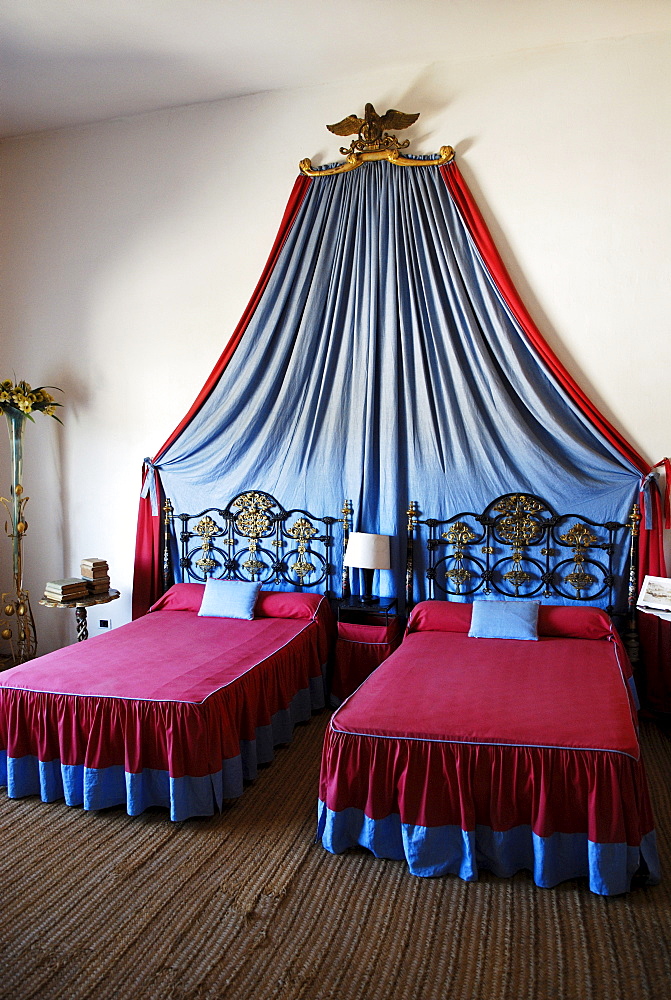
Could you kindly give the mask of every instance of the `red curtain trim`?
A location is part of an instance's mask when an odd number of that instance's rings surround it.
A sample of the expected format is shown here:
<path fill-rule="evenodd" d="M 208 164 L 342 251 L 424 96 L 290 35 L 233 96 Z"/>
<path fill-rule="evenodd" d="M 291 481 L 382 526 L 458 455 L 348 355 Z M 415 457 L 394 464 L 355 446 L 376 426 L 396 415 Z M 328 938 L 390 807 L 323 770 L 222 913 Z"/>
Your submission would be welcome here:
<path fill-rule="evenodd" d="M 309 177 L 301 175 L 296 180 L 276 238 L 258 284 L 234 332 L 197 398 L 184 418 L 152 459 L 155 464 L 183 431 L 209 397 L 234 354 L 244 334 L 264 292 L 311 182 Z M 133 619 L 145 614 L 161 593 L 160 542 L 160 515 L 152 515 L 149 497 L 140 498 L 137 529 L 132 607 Z M 159 473 L 155 470 L 158 497 L 162 497 Z"/>
<path fill-rule="evenodd" d="M 527 337 L 558 381 L 581 410 L 616 449 L 644 475 L 648 464 L 619 432 L 605 418 L 581 389 L 551 349 L 536 326 L 511 279 L 483 218 L 455 162 L 451 162 L 439 168 L 455 203 L 470 234 L 505 302 Z"/>
<path fill-rule="evenodd" d="M 276 238 L 258 284 L 234 332 L 199 395 L 186 415 L 151 461 L 157 462 L 188 425 L 212 392 L 232 357 L 257 307 L 295 220 L 296 216 L 311 182 L 309 177 L 302 175 L 297 178 L 288 203 Z"/>

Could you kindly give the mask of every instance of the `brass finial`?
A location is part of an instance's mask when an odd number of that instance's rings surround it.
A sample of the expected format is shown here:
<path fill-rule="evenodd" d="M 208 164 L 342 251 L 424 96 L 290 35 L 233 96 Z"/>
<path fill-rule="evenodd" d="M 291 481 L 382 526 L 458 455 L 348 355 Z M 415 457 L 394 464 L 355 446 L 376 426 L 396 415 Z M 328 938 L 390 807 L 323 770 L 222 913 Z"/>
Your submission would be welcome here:
<path fill-rule="evenodd" d="M 418 505 L 416 501 L 410 501 L 407 509 L 408 527 L 408 531 L 411 533 L 416 526 L 419 513 Z"/>

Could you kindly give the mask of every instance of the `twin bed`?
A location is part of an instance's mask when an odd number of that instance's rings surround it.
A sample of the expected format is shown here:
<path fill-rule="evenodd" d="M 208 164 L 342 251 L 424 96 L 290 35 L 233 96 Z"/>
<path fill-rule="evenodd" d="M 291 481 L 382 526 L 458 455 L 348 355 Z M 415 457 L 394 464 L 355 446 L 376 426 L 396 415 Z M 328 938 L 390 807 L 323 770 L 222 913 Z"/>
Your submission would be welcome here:
<path fill-rule="evenodd" d="M 54 652 L 0 674 L 0 784 L 7 785 L 10 797 L 38 794 L 47 802 L 57 799 L 92 810 L 122 804 L 132 816 L 151 806 L 168 807 L 172 820 L 211 815 L 228 799 L 239 796 L 260 765 L 272 761 L 274 746 L 290 741 L 293 727 L 325 704 L 324 679 L 334 623 L 327 598 L 333 575 L 334 517 L 319 518 L 304 510 L 286 510 L 270 495 L 256 490 L 239 494 L 223 509 L 209 509 L 196 515 L 180 514 L 179 540 L 174 537 L 172 507 L 166 504 L 166 576 L 173 542 L 180 541 L 181 582 L 170 587 L 148 614 L 111 632 Z M 225 606 L 216 617 L 199 614 L 208 578 L 223 577 L 237 587 L 255 583 L 288 590 L 260 590 L 251 619 L 231 617 Z"/>
<path fill-rule="evenodd" d="M 557 515 L 537 497 L 516 493 L 498 499 L 481 514 L 465 512 L 444 521 L 420 520 L 413 504 L 409 512 L 408 606 L 413 596 L 415 533 L 429 532 L 418 560 L 431 598 L 413 607 L 403 643 L 333 715 L 326 735 L 319 784 L 319 837 L 330 852 L 362 845 L 378 856 L 406 861 L 411 872 L 425 876 L 453 874 L 472 881 L 483 867 L 505 877 L 527 868 L 541 887 L 585 875 L 594 893 L 615 894 L 627 891 L 636 875 L 653 883 L 660 879 L 653 822 L 638 738 L 630 662 L 610 614 L 591 603 L 605 603 L 615 616 L 619 598 L 618 554 L 624 537 L 635 539 L 637 524 L 597 523 L 572 515 Z M 284 509 L 269 495 L 253 491 L 238 496 L 223 510 L 181 516 L 181 583 L 171 586 L 147 616 L 104 636 L 53 653 L 0 674 L 0 779 L 12 797 L 35 794 L 94 809 L 123 803 L 132 815 L 154 804 L 169 808 L 172 820 L 211 814 L 228 798 L 239 795 L 260 764 L 272 759 L 274 745 L 289 741 L 294 724 L 324 704 L 324 671 L 334 632 L 328 601 L 334 572 L 332 527 L 338 520 Z M 254 579 L 293 590 L 261 590 L 251 621 L 198 615 L 207 578 Z M 525 613 L 525 639 L 501 638 L 474 623 L 484 602 L 497 614 L 497 598 Z M 630 613 L 636 584 L 629 579 Z"/>
<path fill-rule="evenodd" d="M 320 779 L 318 831 L 324 847 L 335 853 L 360 845 L 379 857 L 405 861 L 412 873 L 422 876 L 453 874 L 472 881 L 483 868 L 505 877 L 528 868 L 539 886 L 550 887 L 568 879 L 586 875 L 591 891 L 608 895 L 626 892 L 637 874 L 654 883 L 660 878 L 652 815 L 640 750 L 630 663 L 610 615 L 589 602 L 604 598 L 614 614 L 619 580 L 613 571 L 627 526 L 556 514 L 536 496 L 515 494 L 498 498 L 481 515 L 466 511 L 449 519 L 420 521 L 412 504 L 409 513 L 408 604 L 413 596 L 412 535 L 422 524 L 429 532 L 423 562 L 430 592 L 450 599 L 423 601 L 412 609 L 404 642 L 333 715 L 325 738 Z M 540 600 L 576 600 L 584 605 L 540 604 Z M 630 525 L 633 551 L 637 525 L 636 514 Z"/>

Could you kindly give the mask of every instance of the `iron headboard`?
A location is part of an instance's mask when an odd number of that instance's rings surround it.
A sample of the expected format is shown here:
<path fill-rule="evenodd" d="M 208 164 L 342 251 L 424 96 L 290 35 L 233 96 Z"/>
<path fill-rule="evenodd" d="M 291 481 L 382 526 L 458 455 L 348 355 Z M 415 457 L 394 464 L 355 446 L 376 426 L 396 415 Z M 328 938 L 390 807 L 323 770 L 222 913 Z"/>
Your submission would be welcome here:
<path fill-rule="evenodd" d="M 414 544 L 426 528 L 426 575 L 429 599 L 457 597 L 470 599 L 477 594 L 496 594 L 508 599 L 552 598 L 559 597 L 573 602 L 604 603 L 610 615 L 628 615 L 628 628 L 635 636 L 635 607 L 637 595 L 636 553 L 640 516 L 638 506 L 634 505 L 628 522 L 597 522 L 580 514 L 559 514 L 545 501 L 536 495 L 518 492 L 505 494 L 492 501 L 481 513 L 464 511 L 445 519 L 421 518 L 417 502 L 409 503 L 407 529 L 406 603 L 409 608 L 414 604 Z M 623 544 L 628 544 L 627 607 L 620 599 L 619 579 L 615 571 L 615 556 Z"/>
<path fill-rule="evenodd" d="M 239 493 L 223 508 L 210 507 L 195 514 L 175 513 L 170 498 L 164 502 L 164 540 L 163 579 L 165 589 L 172 583 L 171 552 L 175 523 L 179 519 L 179 563 L 184 582 L 205 582 L 209 577 L 274 585 L 286 584 L 299 589 L 322 588 L 326 596 L 335 596 L 333 587 L 335 574 L 334 555 L 335 548 L 334 525 L 341 525 L 341 546 L 344 553 L 350 531 L 352 509 L 349 500 L 343 505 L 342 517 L 317 516 L 303 509 L 285 509 L 276 498 L 263 491 L 254 489 Z"/>

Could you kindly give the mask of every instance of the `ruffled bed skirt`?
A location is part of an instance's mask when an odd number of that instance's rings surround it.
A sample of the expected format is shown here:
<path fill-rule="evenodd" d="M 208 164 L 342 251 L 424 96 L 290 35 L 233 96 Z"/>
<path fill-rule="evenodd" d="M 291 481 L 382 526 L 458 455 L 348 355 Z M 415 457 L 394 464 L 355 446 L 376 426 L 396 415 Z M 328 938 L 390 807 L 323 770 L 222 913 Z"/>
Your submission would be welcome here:
<path fill-rule="evenodd" d="M 205 775 L 172 777 L 168 770 L 146 767 L 138 772 L 128 772 L 123 765 L 116 764 L 103 767 L 89 767 L 79 764 L 64 764 L 58 759 L 43 761 L 31 754 L 11 758 L 5 750 L 0 751 L 0 786 L 6 785 L 9 798 L 39 795 L 45 803 L 63 798 L 68 805 L 91 810 L 124 805 L 129 815 L 137 815 L 152 806 L 168 807 L 172 821 L 180 821 L 195 816 L 209 816 L 222 808 L 224 801 L 242 795 L 245 782 L 255 779 L 259 766 L 272 762 L 275 746 L 290 742 L 295 724 L 310 720 L 312 712 L 324 707 L 325 701 L 323 677 L 312 677 L 308 687 L 297 692 L 287 707 L 272 714 L 269 724 L 257 726 L 253 739 L 240 739 L 237 755 L 224 758 L 219 769 Z"/>
<path fill-rule="evenodd" d="M 423 877 L 455 875 L 466 881 L 476 881 L 482 868 L 502 877 L 510 877 L 520 870 L 530 870 L 538 887 L 550 888 L 566 880 L 587 876 L 591 892 L 603 895 L 616 895 L 630 891 L 633 876 L 643 875 L 650 884 L 657 884 L 661 878 L 654 829 L 643 837 L 639 846 L 632 847 L 624 843 L 592 843 L 584 833 L 555 833 L 546 837 L 537 836 L 526 824 L 504 832 L 496 832 L 486 826 L 478 826 L 470 832 L 454 824 L 433 828 L 402 823 L 398 814 L 377 820 L 369 819 L 361 809 L 349 808 L 335 813 L 320 800 L 318 811 L 318 836 L 326 849 L 336 855 L 356 845 L 365 847 L 377 857 L 405 861 L 411 873 Z"/>
<path fill-rule="evenodd" d="M 642 761 L 623 753 L 550 747 L 455 743 L 445 741 L 373 736 L 336 729 L 337 712 L 325 734 L 320 781 L 318 835 L 326 849 L 336 854 L 359 844 L 379 857 L 406 861 L 412 874 L 423 876 L 454 874 L 466 880 L 475 880 L 481 867 L 506 877 L 527 868 L 539 886 L 549 887 L 568 879 L 586 876 L 594 893 L 614 895 L 628 891 L 637 872 L 654 884 L 660 876 L 651 805 Z"/>

